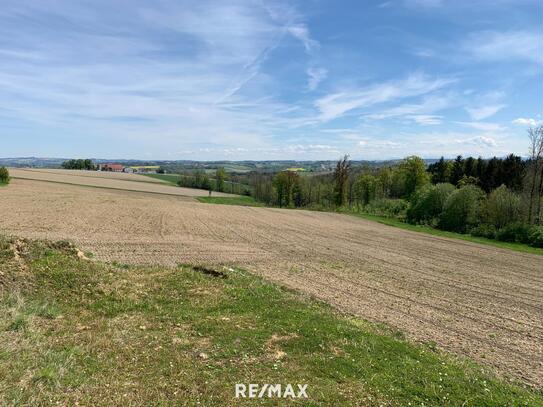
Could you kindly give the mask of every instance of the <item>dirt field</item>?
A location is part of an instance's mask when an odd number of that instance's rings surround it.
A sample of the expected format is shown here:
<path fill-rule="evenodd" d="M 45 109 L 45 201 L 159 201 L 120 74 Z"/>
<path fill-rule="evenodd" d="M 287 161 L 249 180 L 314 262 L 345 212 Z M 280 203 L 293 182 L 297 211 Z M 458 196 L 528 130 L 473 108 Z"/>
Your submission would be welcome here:
<path fill-rule="evenodd" d="M 369 320 L 384 322 L 406 333 L 410 339 L 435 342 L 442 348 L 474 358 L 480 362 L 538 387 L 543 383 L 543 257 L 406 231 L 344 215 L 314 212 L 201 204 L 187 198 L 83 187 L 17 179 L 0 190 L 0 211 L 11 214 L 0 218 L 0 232 L 33 238 L 72 239 L 84 250 L 94 252 L 96 259 L 129 263 L 157 263 L 171 265 L 178 263 L 236 264 L 283 284 L 306 292 Z"/>
<path fill-rule="evenodd" d="M 29 177 L 28 172 L 50 174 L 58 174 L 81 177 L 104 178 L 109 179 L 132 181 L 147 182 L 163 184 L 165 182 L 159 179 L 149 177 L 139 174 L 135 174 L 120 172 L 93 171 L 79 170 L 51 169 L 41 168 L 10 168 L 9 170 L 11 174 L 18 174 L 22 171 L 26 172 L 26 177 Z"/>
<path fill-rule="evenodd" d="M 10 175 L 15 178 L 55 182 L 59 183 L 89 186 L 133 191 L 150 192 L 157 194 L 161 194 L 193 197 L 204 196 L 208 196 L 208 190 L 203 190 L 177 187 L 152 178 L 137 174 L 86 171 L 66 170 L 28 169 L 10 169 Z M 217 192 L 213 192 L 213 196 L 233 196 L 230 194 Z"/>

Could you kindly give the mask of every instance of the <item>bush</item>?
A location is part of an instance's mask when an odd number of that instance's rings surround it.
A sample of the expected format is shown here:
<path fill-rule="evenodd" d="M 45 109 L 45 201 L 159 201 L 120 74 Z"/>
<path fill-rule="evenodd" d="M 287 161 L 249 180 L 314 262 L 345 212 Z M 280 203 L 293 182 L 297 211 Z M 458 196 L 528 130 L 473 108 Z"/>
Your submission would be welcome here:
<path fill-rule="evenodd" d="M 492 225 L 486 224 L 482 224 L 475 227 L 470 230 L 470 234 L 474 236 L 480 237 L 484 237 L 490 239 L 495 239 L 496 237 L 496 228 Z"/>
<path fill-rule="evenodd" d="M 400 218 L 404 218 L 408 203 L 406 200 L 400 199 L 378 199 L 373 201 L 365 207 L 365 212 L 376 215 Z"/>
<path fill-rule="evenodd" d="M 7 184 L 8 184 L 10 180 L 9 171 L 4 167 L 0 167 L 0 183 Z"/>
<path fill-rule="evenodd" d="M 521 212 L 521 202 L 520 197 L 508 189 L 505 185 L 501 185 L 500 187 L 490 193 L 483 209 L 483 215 L 485 223 L 491 224 L 497 229 L 504 228 L 507 224 L 517 222 L 520 220 Z"/>
<path fill-rule="evenodd" d="M 456 188 L 451 184 L 445 183 L 441 183 L 439 184 L 430 186 L 430 185 L 425 186 L 417 190 L 413 195 L 411 199 L 409 208 L 407 210 L 407 220 L 411 223 L 432 223 L 432 221 L 440 215 L 443 210 L 445 202 L 448 197 Z"/>
<path fill-rule="evenodd" d="M 537 226 L 539 227 L 534 227 L 532 231 L 529 236 L 529 244 L 534 247 L 543 248 L 543 226 Z"/>
<path fill-rule="evenodd" d="M 480 223 L 480 219 L 481 205 L 485 197 L 484 192 L 479 188 L 473 185 L 467 185 L 452 192 L 445 201 L 444 209 L 440 217 L 438 224 L 439 228 L 446 230 L 464 233 Z"/>
<path fill-rule="evenodd" d="M 502 241 L 507 242 L 511 242 L 530 243 L 530 239 L 531 235 L 534 230 L 533 226 L 519 222 L 515 222 L 507 225 L 498 231 L 496 235 L 496 239 Z"/>

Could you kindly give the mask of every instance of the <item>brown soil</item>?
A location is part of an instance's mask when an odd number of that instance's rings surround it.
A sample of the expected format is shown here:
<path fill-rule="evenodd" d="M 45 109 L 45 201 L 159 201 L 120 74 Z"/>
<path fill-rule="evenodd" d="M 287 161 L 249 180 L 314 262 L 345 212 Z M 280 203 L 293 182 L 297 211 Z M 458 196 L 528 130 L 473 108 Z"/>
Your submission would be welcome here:
<path fill-rule="evenodd" d="M 161 194 L 194 197 L 205 196 L 209 194 L 207 190 L 177 187 L 143 175 L 123 173 L 68 170 L 28 169 L 10 169 L 10 175 L 14 178 L 54 182 L 59 183 L 124 190 L 132 191 L 149 192 L 157 194 Z M 213 196 L 233 196 L 235 195 L 217 192 L 213 192 Z"/>
<path fill-rule="evenodd" d="M 9 170 L 11 174 L 18 173 L 25 171 L 28 178 L 28 172 L 48 174 L 59 174 L 67 176 L 86 177 L 132 181 L 147 182 L 163 184 L 165 181 L 139 174 L 119 172 L 98 171 L 76 170 L 57 169 L 35 168 L 10 168 Z"/>
<path fill-rule="evenodd" d="M 180 263 L 238 265 L 272 280 L 315 296 L 344 310 L 370 320 L 384 322 L 406 333 L 411 340 L 436 342 L 441 348 L 476 359 L 500 372 L 539 387 L 543 386 L 543 257 L 450 239 L 411 232 L 340 214 L 260 208 L 200 204 L 187 198 L 82 187 L 18 179 L 0 191 L 0 212 L 11 215 L 0 217 L 0 233 L 8 233 L 28 238 L 71 239 L 81 250 L 93 252 L 97 260 L 172 265 Z"/>

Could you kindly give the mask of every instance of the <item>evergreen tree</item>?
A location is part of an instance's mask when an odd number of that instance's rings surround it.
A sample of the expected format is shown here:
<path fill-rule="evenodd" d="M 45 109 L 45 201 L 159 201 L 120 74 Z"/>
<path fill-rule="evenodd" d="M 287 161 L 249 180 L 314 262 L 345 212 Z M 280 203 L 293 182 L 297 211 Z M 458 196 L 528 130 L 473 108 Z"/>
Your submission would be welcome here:
<path fill-rule="evenodd" d="M 457 156 L 453 164 L 453 166 L 450 180 L 453 185 L 457 185 L 460 180 L 465 175 L 464 172 L 464 162 L 461 155 Z"/>

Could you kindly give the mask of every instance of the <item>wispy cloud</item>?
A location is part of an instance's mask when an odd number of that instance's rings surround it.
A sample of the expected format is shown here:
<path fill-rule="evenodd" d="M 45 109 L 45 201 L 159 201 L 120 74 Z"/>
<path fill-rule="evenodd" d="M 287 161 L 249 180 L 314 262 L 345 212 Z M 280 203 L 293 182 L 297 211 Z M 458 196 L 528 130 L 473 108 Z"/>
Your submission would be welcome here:
<path fill-rule="evenodd" d="M 311 91 L 315 90 L 318 86 L 327 76 L 328 72 L 326 69 L 322 68 L 309 68 L 307 69 L 308 81 L 308 89 Z"/>
<path fill-rule="evenodd" d="M 413 120 L 418 124 L 427 126 L 430 125 L 437 125 L 442 123 L 442 116 L 430 115 L 412 115 L 407 117 Z"/>
<path fill-rule="evenodd" d="M 478 107 L 467 107 L 466 110 L 474 120 L 482 120 L 490 117 L 494 115 L 505 107 L 507 105 L 501 104 L 494 105 L 489 105 Z"/>
<path fill-rule="evenodd" d="M 492 92 L 484 93 L 480 95 L 472 95 L 471 97 L 472 101 L 465 109 L 471 117 L 472 119 L 477 121 L 486 119 L 494 115 L 507 106 L 503 101 L 505 97 L 505 93 L 500 91 L 494 91 Z"/>
<path fill-rule="evenodd" d="M 543 32 L 535 31 L 522 30 L 520 31 L 508 31 L 502 32 L 492 31 L 478 32 L 471 35 L 463 44 L 463 48 L 475 58 L 482 60 L 493 61 L 511 61 L 517 59 L 521 59 L 534 62 L 539 64 L 543 64 Z"/>
<path fill-rule="evenodd" d="M 298 24 L 287 27 L 287 31 L 296 38 L 300 40 L 303 44 L 307 52 L 311 52 L 319 47 L 319 43 L 315 40 L 311 38 L 308 28 L 305 24 Z"/>
<path fill-rule="evenodd" d="M 442 117 L 433 113 L 455 106 L 459 103 L 458 96 L 453 93 L 448 93 L 443 95 L 428 95 L 423 97 L 420 103 L 403 104 L 398 106 L 382 110 L 365 116 L 366 118 L 376 120 L 381 120 L 393 118 L 397 118 L 411 120 L 419 124 L 426 125 L 434 125 L 442 123 Z"/>
<path fill-rule="evenodd" d="M 183 2 L 171 0 L 126 2 L 56 0 L 52 2 L 4 0 L 0 9 L 0 135 L 7 154 L 93 155 L 165 158 L 331 158 L 359 147 L 379 158 L 412 154 L 467 153 L 496 154 L 521 148 L 524 129 L 511 125 L 509 108 L 522 115 L 512 123 L 522 127 L 541 121 L 533 113 L 534 95 L 541 94 L 541 80 L 516 87 L 520 69 L 541 74 L 543 34 L 521 8 L 530 1 L 530 10 L 542 9 L 538 0 L 500 0 L 469 3 L 429 0 L 383 0 L 379 2 L 353 2 L 341 7 L 319 0 L 306 12 L 304 2 L 247 0 Z M 456 22 L 460 9 L 465 17 L 461 31 Z M 440 15 L 439 29 L 423 22 L 435 22 L 435 15 Z M 413 14 L 421 24 L 413 29 Z M 488 89 L 507 90 L 509 94 L 492 92 Z M 506 27 L 521 26 L 526 28 L 507 31 Z M 392 11 L 395 29 L 389 28 Z M 464 38 L 469 30 L 479 30 Z M 481 121 L 492 117 L 492 123 Z"/>
<path fill-rule="evenodd" d="M 320 112 L 320 118 L 323 122 L 338 118 L 351 111 L 395 100 L 401 100 L 405 98 L 424 95 L 444 87 L 454 82 L 454 79 L 443 78 L 431 79 L 425 75 L 420 73 L 415 73 L 400 81 L 392 81 L 370 86 L 366 88 L 349 90 L 328 95 L 316 101 L 316 106 Z"/>

